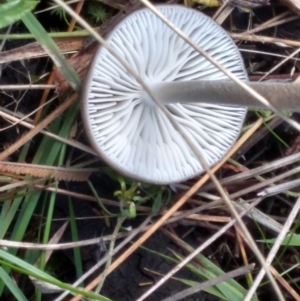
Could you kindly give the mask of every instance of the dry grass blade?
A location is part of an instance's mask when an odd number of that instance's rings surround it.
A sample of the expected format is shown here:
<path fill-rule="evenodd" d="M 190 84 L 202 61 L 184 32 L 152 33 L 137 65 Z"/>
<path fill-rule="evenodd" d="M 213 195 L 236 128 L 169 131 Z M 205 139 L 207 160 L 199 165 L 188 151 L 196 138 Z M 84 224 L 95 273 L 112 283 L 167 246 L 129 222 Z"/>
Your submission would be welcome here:
<path fill-rule="evenodd" d="M 274 268 L 275 267 L 270 266 L 270 269 L 272 273 L 277 280 L 291 295 L 296 301 L 300 301 L 300 297 L 299 293 L 296 292 L 290 285 Z"/>
<path fill-rule="evenodd" d="M 266 179 L 256 175 L 257 180 L 261 182 L 237 191 L 229 195 L 230 199 L 235 199 L 240 197 L 246 194 L 256 191 L 258 196 L 269 196 L 281 193 L 284 191 L 289 195 L 298 197 L 299 194 L 288 190 L 295 188 L 299 185 L 299 179 L 292 180 L 285 183 L 278 184 L 274 184 L 274 183 L 289 177 L 296 174 L 300 172 L 300 167 L 295 167 L 286 172 L 280 174 L 272 178 Z M 247 175 L 249 175 L 248 171 L 245 172 L 235 176 L 223 179 L 228 183 L 227 181 L 230 178 L 230 183 L 234 183 L 235 185 L 240 182 L 240 178 L 243 178 L 244 173 L 247 179 Z M 176 187 L 186 190 L 188 186 L 181 184 L 177 184 Z M 286 160 L 280 159 L 286 162 L 286 166 L 291 163 L 289 161 L 290 158 L 283 158 Z M 197 194 L 203 197 L 207 197 L 207 193 L 203 192 Z M 269 164 L 273 166 L 265 165 L 272 170 L 275 165 L 272 163 Z M 266 172 L 263 165 L 263 167 L 257 169 L 261 169 L 262 173 Z M 272 186 L 264 189 L 262 191 L 258 191 L 267 186 Z M 275 166 L 275 168 L 279 168 L 281 165 Z M 255 176 L 255 173 L 253 169 L 250 173 L 254 172 Z M 235 181 L 231 181 L 234 177 Z M 300 154 L 295 154 L 294 156 Z M 213 188 L 212 186 L 209 187 Z"/>
<path fill-rule="evenodd" d="M 168 280 L 171 277 L 189 262 L 202 251 L 206 248 L 219 237 L 226 232 L 229 228 L 233 226 L 237 221 L 238 220 L 234 219 L 228 223 L 224 226 L 217 232 L 211 236 L 211 238 L 207 240 L 197 248 L 191 253 L 182 261 L 174 268 L 156 283 L 155 285 L 139 298 L 135 301 L 142 301 Z M 256 206 L 263 199 L 261 198 L 260 198 L 253 202 L 251 206 Z M 240 217 L 244 216 L 246 214 L 247 210 L 245 210 L 241 213 Z"/>
<path fill-rule="evenodd" d="M 112 235 L 106 235 L 108 236 L 104 236 L 75 242 L 63 243 L 58 244 L 58 243 L 48 241 L 50 242 L 46 244 L 33 243 L 23 242 L 12 241 L 10 240 L 5 240 L 1 239 L 0 242 L 0 247 L 17 248 L 32 250 L 44 250 L 48 251 L 59 250 L 63 250 L 92 245 L 98 244 L 101 241 L 108 242 L 112 239 Z M 118 233 L 117 238 L 121 238 L 129 236 L 129 232 L 120 232 L 122 233 Z M 136 229 L 132 230 L 136 232 Z"/>
<path fill-rule="evenodd" d="M 286 47 L 300 47 L 300 41 L 289 40 L 285 39 L 269 37 L 265 36 L 258 36 L 251 34 L 242 33 L 242 34 L 233 33 L 229 33 L 229 34 L 232 38 L 236 40 L 247 41 L 257 42 L 266 43 L 271 43 L 275 44 L 279 46 Z"/>
<path fill-rule="evenodd" d="M 254 270 L 255 264 L 250 264 L 232 271 L 225 274 L 221 276 L 219 276 L 213 279 L 203 282 L 198 285 L 194 286 L 172 296 L 162 300 L 163 301 L 177 301 L 206 289 L 207 288 L 229 279 L 243 275 L 252 271 Z"/>
<path fill-rule="evenodd" d="M 247 212 L 249 212 L 249 214 L 247 214 L 248 217 L 254 220 L 260 224 L 273 231 L 276 233 L 280 233 L 281 232 L 283 227 L 281 224 L 262 212 L 258 209 L 257 208 L 253 208 Z M 248 203 L 244 203 L 240 204 L 241 203 L 235 203 L 235 208 L 239 211 L 244 210 L 246 207 L 247 211 L 250 205 Z"/>
<path fill-rule="evenodd" d="M 300 167 L 296 167 L 296 168 L 281 174 L 275 177 L 269 179 L 257 184 L 251 186 L 244 189 L 238 191 L 229 195 L 233 199 L 240 197 L 246 194 L 251 192 L 256 191 L 265 187 L 266 186 L 270 185 L 274 185 L 273 183 L 280 180 L 285 179 L 285 178 L 297 173 L 300 171 Z M 261 192 L 260 192 L 256 195 L 260 195 Z"/>
<path fill-rule="evenodd" d="M 215 13 L 212 18 L 217 24 L 221 25 L 226 19 L 234 9 L 235 7 L 227 2 L 229 2 L 229 0 L 225 0 L 221 6 L 218 9 Z"/>
<path fill-rule="evenodd" d="M 0 188 L 0 192 L 3 193 L 1 192 L 9 191 L 9 190 L 24 186 L 30 186 L 37 183 L 38 182 L 42 181 L 40 178 L 38 181 L 34 180 L 35 181 L 29 180 L 13 181 L 13 183 L 1 186 Z M 13 192 L 12 194 L 14 194 Z M 0 195 L 1 197 L 1 194 Z"/>
<path fill-rule="evenodd" d="M 268 197 L 274 195 L 284 192 L 288 191 L 286 190 L 295 189 L 293 188 L 299 187 L 300 181 L 299 177 L 298 179 L 289 181 L 285 183 L 284 183 L 271 187 L 265 189 L 259 193 L 257 194 L 260 196 Z"/>
<path fill-rule="evenodd" d="M 247 216 L 252 219 L 271 230 L 277 233 L 281 232 L 283 226 L 278 222 L 262 212 L 256 208 L 252 208 L 252 209 L 246 212 Z M 223 205 L 223 200 L 218 197 L 214 195 L 209 194 L 205 192 L 201 192 L 196 194 L 197 195 L 202 198 L 204 198 L 208 199 L 211 203 L 212 204 L 215 202 L 220 202 L 217 204 L 214 205 L 216 206 L 221 205 Z M 242 200 L 241 201 L 240 203 L 236 202 L 233 202 L 234 206 L 239 213 L 241 210 L 248 209 L 250 205 Z M 184 190 L 190 189 L 188 188 L 190 187 L 183 185 L 181 185 L 177 187 L 179 187 Z M 191 213 L 192 214 L 197 210 L 193 209 Z M 186 218 L 186 216 L 182 216 L 182 218 Z M 215 206 L 212 206 L 209 208 L 213 208 Z"/>
<path fill-rule="evenodd" d="M 113 235 L 108 235 L 77 242 L 64 243 L 58 244 L 42 244 L 36 243 L 20 242 L 8 240 L 0 240 L 0 247 L 6 247 L 27 249 L 44 250 L 61 250 L 91 245 L 98 244 L 100 240 L 105 241 L 110 241 Z M 219 200 L 217 201 L 211 202 L 191 210 L 185 211 L 167 220 L 164 225 L 170 224 L 186 218 L 191 215 L 214 207 L 223 203 L 224 202 Z M 151 228 L 151 225 L 147 226 L 143 223 L 140 228 L 134 229 L 130 232 L 130 235 L 136 231 L 144 232 Z M 95 199 L 91 197 L 80 194 L 72 194 L 71 197 L 77 197 L 81 199 L 85 199 L 86 198 L 91 201 Z M 103 203 L 114 206 L 118 206 L 120 205 L 116 202 L 104 199 L 101 199 Z M 142 211 L 149 213 L 149 208 L 140 206 L 137 206 L 137 210 Z M 129 232 L 123 232 L 118 234 L 117 238 L 120 238 L 128 236 Z M 54 188 L 49 187 L 44 190 L 54 191 Z M 62 189 L 59 189 L 55 192 L 60 193 Z M 147 218 L 145 221 L 149 220 Z M 66 193 L 69 191 L 65 191 Z"/>
<path fill-rule="evenodd" d="M 289 11 L 287 11 L 272 18 L 267 20 L 267 21 L 256 26 L 255 28 L 251 29 L 250 29 L 243 33 L 252 33 L 256 31 L 257 30 L 262 30 L 264 29 L 271 24 L 273 24 L 278 21 L 284 18 L 285 18 L 291 14 Z"/>
<path fill-rule="evenodd" d="M 41 47 L 39 43 L 36 42 L 23 46 L 7 51 L 2 52 L 0 59 L 0 64 L 26 59 L 38 58 L 48 55 L 46 51 Z M 67 53 L 75 51 L 81 49 L 82 45 L 83 37 L 77 37 L 75 38 L 54 39 L 55 43 L 59 48 L 62 53 Z"/>
<path fill-rule="evenodd" d="M 272 248 L 271 249 L 269 254 L 266 260 L 266 265 L 271 265 L 271 264 L 277 253 L 280 247 L 283 240 L 286 236 L 291 226 L 299 212 L 300 208 L 300 198 L 298 198 L 281 232 L 278 236 L 276 241 Z M 256 278 L 253 284 L 244 300 L 245 301 L 250 301 L 257 288 L 265 274 L 265 270 L 261 269 Z"/>
<path fill-rule="evenodd" d="M 56 140 L 71 146 L 79 149 L 83 151 L 91 154 L 97 156 L 97 155 L 93 149 L 77 141 L 63 138 L 59 136 L 45 130 L 41 130 L 40 133 L 41 133 Z M 27 118 L 19 116 L 19 115 L 3 108 L 0 108 L 0 116 L 14 123 L 14 124 L 9 127 L 19 124 L 28 128 L 33 129 L 34 125 L 31 123 L 24 121 L 24 119 L 28 119 Z"/>
<path fill-rule="evenodd" d="M 24 90 L 29 90 L 46 89 L 56 89 L 56 86 L 54 85 L 50 85 L 44 84 L 46 85 L 40 84 L 25 84 L 23 85 L 0 85 L 0 90 L 4 90 L 8 91 L 19 90 L 17 91 Z"/>
<path fill-rule="evenodd" d="M 32 281 L 36 288 L 40 290 L 41 292 L 46 294 L 60 292 L 62 289 L 54 285 L 48 283 L 44 281 L 39 280 L 31 276 L 29 276 L 30 280 Z M 62 236 L 69 222 L 65 222 L 57 231 L 50 240 L 48 244 L 53 244 L 58 243 Z M 53 252 L 53 250 L 47 250 L 46 252 L 45 259 L 45 263 L 47 263 L 50 257 Z M 38 267 L 39 263 L 39 259 L 34 265 L 34 266 Z"/>
<path fill-rule="evenodd" d="M 295 16 L 295 15 L 287 17 L 286 16 L 290 15 L 290 14 L 289 10 L 288 12 L 285 12 L 267 21 L 250 30 L 248 30 L 243 34 L 252 34 L 263 30 L 283 24 L 299 19 L 299 16 Z"/>
<path fill-rule="evenodd" d="M 225 223 L 231 221 L 232 219 L 231 217 L 223 216 L 217 216 L 205 215 L 193 214 L 189 216 L 188 215 L 187 219 L 199 221 L 203 221 L 219 223 Z"/>
<path fill-rule="evenodd" d="M 59 188 L 40 186 L 42 185 L 34 185 L 35 188 L 47 191 L 54 192 L 72 197 L 78 198 L 78 199 L 90 201 L 95 202 L 97 201 L 96 197 L 83 194 Z M 118 207 L 120 206 L 119 201 L 115 201 L 107 199 L 101 198 L 101 201 L 105 204 L 109 205 L 120 208 Z M 136 206 L 137 211 L 142 212 L 150 213 L 151 212 L 151 208 L 145 206 L 137 205 Z"/>
<path fill-rule="evenodd" d="M 282 4 L 283 3 L 296 13 L 299 15 L 300 13 L 300 0 L 281 0 Z"/>
<path fill-rule="evenodd" d="M 248 256 L 246 250 L 244 240 L 243 242 L 242 238 L 237 229 L 235 225 L 235 230 L 237 239 L 237 243 L 240 251 L 241 257 L 242 259 L 244 264 L 247 265 L 249 264 Z M 249 285 L 253 283 L 253 278 L 251 273 L 250 272 L 246 274 L 246 277 L 248 284 Z M 255 209 L 254 206 L 251 210 Z"/>
<path fill-rule="evenodd" d="M 261 78 L 261 81 L 265 79 L 268 75 L 272 73 L 285 63 L 289 60 L 294 57 L 300 52 L 300 48 L 297 49 L 288 56 L 282 60 L 282 61 L 277 64 L 270 70 Z"/>
<path fill-rule="evenodd" d="M 89 177 L 93 171 L 99 171 L 95 168 L 88 168 L 82 169 L 72 168 L 54 167 L 50 166 L 40 165 L 21 163 L 15 163 L 3 161 L 0 161 L 0 172 L 8 173 L 18 175 L 29 175 L 34 177 L 48 179 L 52 179 L 60 181 L 86 181 Z"/>
<path fill-rule="evenodd" d="M 252 177 L 258 176 L 275 170 L 280 168 L 285 167 L 296 162 L 300 160 L 300 153 L 296 153 L 286 157 L 276 160 L 272 162 L 269 162 L 260 167 L 255 168 L 251 170 L 245 171 L 244 172 L 237 175 L 230 176 L 226 178 L 220 180 L 220 183 L 223 185 L 234 183 L 239 183 Z M 213 188 L 213 184 L 207 184 L 203 189 L 203 191 L 207 191 Z"/>
<path fill-rule="evenodd" d="M 35 127 L 27 133 L 17 141 L 8 148 L 1 153 L 0 154 L 0 161 L 2 161 L 6 159 L 6 158 L 17 150 L 29 140 L 33 138 L 37 133 L 49 124 L 63 112 L 73 104 L 77 99 L 77 94 L 74 94 L 69 98 L 51 113 L 42 121 Z"/>

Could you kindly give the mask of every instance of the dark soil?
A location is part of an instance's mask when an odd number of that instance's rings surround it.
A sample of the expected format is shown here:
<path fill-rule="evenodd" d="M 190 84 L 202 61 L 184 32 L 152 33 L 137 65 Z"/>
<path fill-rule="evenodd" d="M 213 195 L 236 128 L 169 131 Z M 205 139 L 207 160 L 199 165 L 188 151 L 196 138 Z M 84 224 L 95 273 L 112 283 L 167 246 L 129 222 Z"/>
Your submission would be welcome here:
<path fill-rule="evenodd" d="M 131 301 L 136 299 L 146 291 L 150 286 L 142 286 L 143 283 L 153 283 L 161 278 L 143 269 L 146 268 L 164 274 L 171 270 L 174 265 L 161 258 L 142 249 L 139 249 L 124 262 L 118 269 L 108 276 L 101 293 L 115 301 Z M 79 236 L 81 240 L 107 235 L 111 233 L 114 227 L 114 222 L 112 219 L 112 225 L 109 230 L 101 218 L 94 220 L 84 220 L 78 222 Z M 161 232 L 157 232 L 143 245 L 148 249 L 173 257 L 170 249 L 182 254 L 182 251 L 175 245 Z M 175 280 L 169 281 L 156 292 L 151 295 L 147 300 L 152 301 L 161 300 L 186 288 L 186 286 Z M 101 250 L 99 254 L 100 245 L 81 248 L 84 270 L 87 270 L 94 266 L 97 261 L 101 259 Z M 96 216 L 93 210 L 93 205 L 85 201 L 73 199 L 73 203 L 77 217 Z M 58 196 L 56 208 L 56 217 L 67 217 L 69 213 L 68 202 L 64 197 Z M 198 281 L 200 279 L 186 269 L 184 269 L 175 275 L 176 277 Z M 216 300 L 205 293 L 202 293 L 183 300 L 203 301 Z M 137 227 L 143 221 L 143 217 L 139 217 L 133 220 L 127 220 L 125 226 Z M 84 186 L 73 185 L 70 190 L 82 193 L 90 193 Z M 67 241 L 71 241 L 71 237 L 68 231 L 64 238 Z M 68 257 L 72 259 L 72 250 L 66 252 Z M 105 180 L 102 182 L 97 187 L 101 187 L 105 186 Z M 181 232 L 188 230 L 184 227 L 180 227 Z M 94 278 L 99 272 L 88 278 L 90 280 Z M 193 244 L 198 244 L 195 240 Z M 105 195 L 108 194 L 106 189 Z"/>

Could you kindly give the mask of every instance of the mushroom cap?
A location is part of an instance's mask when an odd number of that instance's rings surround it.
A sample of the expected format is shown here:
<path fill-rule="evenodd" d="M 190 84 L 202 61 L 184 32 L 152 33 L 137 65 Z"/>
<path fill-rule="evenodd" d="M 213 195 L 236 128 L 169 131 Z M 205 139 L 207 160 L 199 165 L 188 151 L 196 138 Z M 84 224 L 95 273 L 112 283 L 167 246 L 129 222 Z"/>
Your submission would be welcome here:
<path fill-rule="evenodd" d="M 142 182 L 158 184 L 169 184 L 183 181 L 201 174 L 204 170 L 197 158 L 180 134 L 173 127 L 169 121 L 145 93 L 139 83 L 105 47 L 100 46 L 95 55 L 88 73 L 82 96 L 82 116 L 88 137 L 93 147 L 103 160 L 119 172 L 124 175 Z M 141 9 L 129 15 L 115 27 L 106 40 L 131 66 L 149 86 L 162 82 L 200 80 L 220 80 L 229 79 L 225 75 L 175 33 L 148 9 Z M 246 108 L 212 105 L 205 103 L 210 101 L 200 97 L 201 103 L 181 104 L 168 104 L 166 107 L 204 156 L 209 166 L 214 165 L 226 154 L 238 137 L 246 114 Z M 248 80 L 241 56 L 238 49 L 232 40 L 222 28 L 202 13 L 179 5 L 160 5 L 156 7 L 170 20 L 211 56 L 240 79 Z"/>

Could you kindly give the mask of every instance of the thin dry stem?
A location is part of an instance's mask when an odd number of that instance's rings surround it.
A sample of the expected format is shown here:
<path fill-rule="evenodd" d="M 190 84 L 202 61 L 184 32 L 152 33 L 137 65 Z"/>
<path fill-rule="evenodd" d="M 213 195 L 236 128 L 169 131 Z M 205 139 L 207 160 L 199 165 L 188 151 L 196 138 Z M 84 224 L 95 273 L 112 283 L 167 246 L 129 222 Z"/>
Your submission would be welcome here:
<path fill-rule="evenodd" d="M 268 43 L 275 44 L 279 46 L 286 47 L 300 47 L 300 41 L 297 41 L 285 39 L 276 38 L 264 36 L 259 36 L 250 34 L 246 34 L 240 33 L 242 34 L 232 33 L 228 33 L 234 40 L 249 41 L 255 42 Z"/>
<path fill-rule="evenodd" d="M 69 98 L 56 109 L 51 113 L 34 128 L 28 132 L 8 148 L 1 153 L 0 154 L 0 161 L 4 161 L 6 158 L 17 150 L 28 141 L 34 137 L 37 134 L 45 127 L 49 124 L 63 112 L 73 104 L 77 99 L 77 94 L 74 94 Z"/>
<path fill-rule="evenodd" d="M 177 301 L 187 297 L 193 294 L 198 293 L 204 290 L 217 284 L 245 274 L 250 272 L 254 270 L 255 264 L 251 264 L 249 265 L 245 265 L 245 266 L 234 270 L 225 274 L 209 280 L 203 282 L 190 288 L 184 290 L 172 296 L 162 300 L 163 301 Z"/>
<path fill-rule="evenodd" d="M 0 108 L 0 116 L 1 116 L 8 121 L 12 121 L 12 119 L 14 123 L 10 125 L 3 128 L 0 128 L 0 132 L 4 131 L 17 125 L 18 125 L 18 123 L 23 121 L 24 120 L 29 119 L 29 117 L 39 110 L 40 110 L 40 106 L 25 116 L 21 117 L 18 119 L 16 118 L 17 114 L 16 112 L 11 112 L 8 110 L 4 108 Z M 44 104 L 42 105 L 44 106 L 49 104 L 56 98 L 53 98 Z M 35 127 L 33 126 L 33 124 L 31 128 Z M 11 115 L 8 114 L 11 113 Z M 8 112 L 10 113 L 5 113 Z"/>
<path fill-rule="evenodd" d="M 224 226 L 210 238 L 208 239 L 191 253 L 175 267 L 163 277 L 150 289 L 139 298 L 135 301 L 142 301 L 157 289 L 163 284 L 171 277 L 189 262 L 202 251 L 215 241 L 216 239 L 226 232 L 229 228 L 233 226 L 237 221 L 238 220 L 234 219 Z M 255 202 L 250 206 L 255 206 L 263 199 L 259 198 L 256 202 Z M 240 215 L 240 217 L 244 216 L 245 215 L 247 210 L 244 210 Z"/>
<path fill-rule="evenodd" d="M 291 16 L 287 18 L 280 20 L 282 18 L 278 18 L 282 15 L 279 15 L 268 21 L 256 27 L 251 30 L 246 31 L 245 34 L 251 34 L 273 27 L 283 24 L 299 19 L 299 16 Z M 287 14 L 285 13 L 281 14 L 283 15 Z M 273 22 L 270 22 L 271 21 Z"/>
<path fill-rule="evenodd" d="M 277 271 L 273 266 L 270 266 L 270 270 L 276 279 L 290 294 L 296 301 L 300 301 L 300 297 L 299 293 L 296 292 L 289 284 Z"/>
<path fill-rule="evenodd" d="M 49 293 L 60 292 L 62 289 L 54 285 L 48 283 L 44 281 L 42 281 L 31 276 L 29 276 L 30 280 L 32 281 L 36 288 L 40 290 L 43 293 Z M 65 222 L 55 233 L 49 241 L 50 245 L 52 242 L 53 244 L 58 243 L 65 231 L 68 224 L 68 222 Z M 45 264 L 47 263 L 49 259 L 53 252 L 53 250 L 47 250 L 45 253 Z M 38 267 L 40 262 L 40 259 L 38 259 L 33 266 Z"/>
<path fill-rule="evenodd" d="M 290 59 L 297 55 L 300 51 L 300 48 L 297 49 L 285 58 L 280 62 L 277 64 L 263 76 L 260 80 L 263 80 L 264 79 L 270 74 L 276 70 Z"/>
<path fill-rule="evenodd" d="M 300 153 L 296 153 L 286 157 L 276 160 L 273 161 L 256 168 L 250 170 L 244 171 L 244 172 L 237 175 L 230 176 L 226 178 L 220 180 L 221 185 L 226 185 L 235 183 L 236 184 L 251 178 L 254 177 L 259 176 L 263 174 L 268 173 L 280 168 L 285 167 L 291 164 L 293 164 L 299 161 L 300 159 Z M 213 184 L 207 184 L 203 189 L 203 191 L 207 191 L 213 188 Z"/>
<path fill-rule="evenodd" d="M 238 244 L 243 261 L 246 266 L 249 264 L 249 263 L 245 247 L 244 243 L 241 236 L 237 230 L 238 229 L 234 229 L 236 230 L 236 235 Z M 248 280 L 248 286 L 250 286 L 253 282 L 253 278 L 251 273 L 247 273 L 246 277 Z"/>
<path fill-rule="evenodd" d="M 206 174 L 196 182 L 187 192 L 171 207 L 167 213 L 163 216 L 145 233 L 131 246 L 116 260 L 112 264 L 109 273 L 113 271 L 116 268 L 123 262 L 141 245 L 175 212 L 194 194 L 209 180 L 209 176 L 210 175 Z M 224 158 L 216 165 L 212 168 L 212 172 L 216 172 L 239 148 L 263 123 L 263 119 L 259 119 L 253 127 L 249 130 L 238 140 L 234 146 Z M 102 275 L 100 275 L 97 277 L 85 287 L 85 291 L 89 291 L 93 289 L 101 279 Z M 79 301 L 82 296 L 77 296 L 73 298 L 72 297 L 71 301 Z"/>
<path fill-rule="evenodd" d="M 266 264 L 269 266 L 272 262 L 276 255 L 281 245 L 289 230 L 292 225 L 294 220 L 298 214 L 300 209 L 300 197 L 299 197 L 296 202 L 291 212 L 288 217 L 283 229 L 282 230 L 279 234 L 276 240 L 276 241 L 271 249 L 269 254 L 266 260 Z M 248 292 L 244 300 L 245 301 L 250 301 L 252 297 L 260 283 L 265 274 L 265 270 L 262 268 L 255 279 L 253 284 L 249 291 Z"/>
<path fill-rule="evenodd" d="M 45 130 L 41 130 L 40 133 L 66 144 L 76 148 L 93 155 L 98 157 L 98 156 L 95 151 L 91 148 L 77 141 L 63 138 L 59 136 Z M 0 116 L 12 122 L 14 122 L 13 126 L 19 124 L 26 127 L 30 129 L 32 129 L 36 126 L 28 122 L 24 121 L 29 115 L 25 116 L 26 117 L 21 117 L 16 114 L 12 114 L 15 116 L 13 116 L 5 112 L 10 112 L 7 110 L 3 111 L 2 112 L 3 108 L 0 108 Z M 0 131 L 3 130 L 2 128 Z"/>
<path fill-rule="evenodd" d="M 9 91 L 18 90 L 31 90 L 48 89 L 56 89 L 56 87 L 55 85 L 45 84 L 26 84 L 22 85 L 0 85 L 0 90 L 5 90 Z"/>

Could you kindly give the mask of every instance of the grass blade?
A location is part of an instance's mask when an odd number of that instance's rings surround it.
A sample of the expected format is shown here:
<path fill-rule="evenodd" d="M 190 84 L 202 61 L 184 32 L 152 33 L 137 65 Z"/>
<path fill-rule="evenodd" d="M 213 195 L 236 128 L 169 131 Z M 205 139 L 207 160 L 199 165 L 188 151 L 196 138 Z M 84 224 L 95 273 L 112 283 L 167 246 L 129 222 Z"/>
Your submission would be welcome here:
<path fill-rule="evenodd" d="M 19 301 L 27 301 L 27 299 L 19 288 L 15 281 L 12 279 L 2 267 L 0 267 L 0 277 L 1 281 L 3 281 L 14 297 Z"/>
<path fill-rule="evenodd" d="M 60 281 L 55 278 L 31 265 L 20 259 L 0 249 L 0 258 L 5 259 L 0 261 L 1 264 L 9 267 L 21 272 L 21 273 L 26 274 L 46 282 L 50 283 L 59 287 L 63 289 L 68 290 L 76 294 L 78 294 L 94 299 L 92 300 L 108 301 L 112 301 L 112 300 L 94 293 L 86 292 L 80 289 L 72 287 L 71 285 L 64 283 Z"/>
<path fill-rule="evenodd" d="M 51 37 L 47 33 L 46 31 L 40 23 L 32 13 L 28 11 L 22 18 L 22 20 L 29 30 L 35 37 L 36 39 L 49 55 L 52 59 L 56 66 L 60 71 L 65 78 L 73 89 L 77 92 L 79 92 L 81 87 L 81 82 L 77 74 L 74 69 L 70 66 L 62 55 L 61 56 L 60 50 Z"/>

